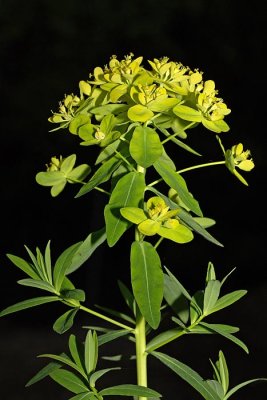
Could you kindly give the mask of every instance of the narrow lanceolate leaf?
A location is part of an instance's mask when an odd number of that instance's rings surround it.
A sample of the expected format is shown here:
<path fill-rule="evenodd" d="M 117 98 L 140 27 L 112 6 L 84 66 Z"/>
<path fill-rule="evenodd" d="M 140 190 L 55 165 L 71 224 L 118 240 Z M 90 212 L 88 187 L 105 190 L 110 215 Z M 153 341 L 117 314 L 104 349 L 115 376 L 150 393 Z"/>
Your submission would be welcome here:
<path fill-rule="evenodd" d="M 148 127 L 144 126 L 137 126 L 134 131 L 130 143 L 130 148 L 129 146 L 131 156 L 135 160 L 137 164 L 142 166 L 142 167 L 146 168 L 150 166 L 162 155 L 163 149 L 158 133 L 154 130 Z"/>
<path fill-rule="evenodd" d="M 209 310 L 209 314 L 216 312 L 220 310 L 229 306 L 237 301 L 244 296 L 247 292 L 247 290 L 238 290 L 227 294 L 218 299 L 214 306 Z"/>
<path fill-rule="evenodd" d="M 112 174 L 119 166 L 122 162 L 122 159 L 120 159 L 116 156 L 113 156 L 113 157 L 103 163 L 94 174 L 90 179 L 79 191 L 75 197 L 76 198 L 80 197 L 94 189 L 97 186 L 109 180 Z"/>
<path fill-rule="evenodd" d="M 54 284 L 56 291 L 60 291 L 63 281 L 67 272 L 70 267 L 72 260 L 78 249 L 81 244 L 82 243 L 76 243 L 65 250 L 58 258 L 55 265 L 53 275 Z"/>
<path fill-rule="evenodd" d="M 18 284 L 26 286 L 33 287 L 50 292 L 54 294 L 56 293 L 55 288 L 49 283 L 44 281 L 32 279 L 22 279 L 17 282 Z"/>
<path fill-rule="evenodd" d="M 183 177 L 179 174 L 171 169 L 168 164 L 162 161 L 158 160 L 154 163 L 155 169 L 167 184 L 167 185 L 175 190 L 178 194 L 184 204 L 192 211 L 197 215 L 202 217 L 203 215 L 199 206 L 198 202 L 194 198 L 190 192 L 188 191 L 186 183 Z"/>
<path fill-rule="evenodd" d="M 220 291 L 220 287 L 221 287 L 220 281 L 216 280 L 209 280 L 207 284 L 205 289 L 204 296 L 204 301 L 203 312 L 206 316 L 207 315 L 209 314 L 209 310 L 213 308 L 213 307 L 216 303 L 218 299 Z"/>
<path fill-rule="evenodd" d="M 146 387 L 138 385 L 127 384 L 123 384 L 104 389 L 99 392 L 99 395 L 104 396 L 109 395 L 109 396 L 113 395 L 122 396 L 135 396 L 151 398 L 156 397 L 161 397 L 161 394 L 157 392 L 156 391 Z"/>
<path fill-rule="evenodd" d="M 227 393 L 223 399 L 223 400 L 227 400 L 229 398 L 236 392 L 243 387 L 252 383 L 256 382 L 263 381 L 267 382 L 267 378 L 256 378 L 254 379 L 253 379 L 243 382 L 239 384 L 233 388 Z"/>
<path fill-rule="evenodd" d="M 174 311 L 179 317 L 180 318 L 182 322 L 186 324 L 188 322 L 189 314 L 189 306 L 188 301 L 185 297 L 182 292 L 179 284 L 168 275 L 164 273 L 164 297 L 167 303 Z"/>
<path fill-rule="evenodd" d="M 202 325 L 214 331 L 214 332 L 219 334 L 223 336 L 234 343 L 239 346 L 247 353 L 249 353 L 249 351 L 247 347 L 242 341 L 226 331 L 220 327 L 220 328 L 214 324 L 209 324 L 202 322 L 199 324 Z"/>
<path fill-rule="evenodd" d="M 46 271 L 48 277 L 48 281 L 52 284 L 53 283 L 52 274 L 51 257 L 50 245 L 50 241 L 49 240 L 45 249 L 45 255 L 44 259 Z"/>
<path fill-rule="evenodd" d="M 124 283 L 119 280 L 118 283 L 120 291 L 126 303 L 130 309 L 133 313 L 134 315 L 135 313 L 135 302 L 134 297 L 132 293 L 127 287 Z"/>
<path fill-rule="evenodd" d="M 85 364 L 86 370 L 88 375 L 95 370 L 97 364 L 98 356 L 98 343 L 97 336 L 95 331 L 94 330 L 93 334 L 91 330 L 89 330 L 86 337 L 85 342 L 85 347 L 84 354 Z"/>
<path fill-rule="evenodd" d="M 208 385 L 198 373 L 189 367 L 185 364 L 163 353 L 157 352 L 152 352 L 151 354 L 160 360 L 164 364 L 172 370 L 179 376 L 192 386 L 195 390 L 201 394 L 205 400 L 221 400 L 217 393 Z"/>
<path fill-rule="evenodd" d="M 59 362 L 59 363 L 64 364 L 70 367 L 78 372 L 86 379 L 87 379 L 87 376 L 83 369 L 76 365 L 68 356 L 64 355 L 45 354 L 44 354 L 37 356 L 40 357 L 49 358 Z"/>
<path fill-rule="evenodd" d="M 155 337 L 147 344 L 146 349 L 147 352 L 151 352 L 164 345 L 174 340 L 179 337 L 183 334 L 183 330 L 180 328 L 174 328 L 167 331 L 161 333 Z"/>
<path fill-rule="evenodd" d="M 112 368 L 108 368 L 96 371 L 97 372 L 92 373 L 92 375 L 90 375 L 90 377 L 89 381 L 90 387 L 95 387 L 95 385 L 96 381 L 100 378 L 105 374 L 110 371 L 122 369 L 119 367 L 114 367 Z"/>
<path fill-rule="evenodd" d="M 190 333 L 199 334 L 213 334 L 218 333 L 213 329 L 217 329 L 225 332 L 230 334 L 235 333 L 239 331 L 239 328 L 234 326 L 227 325 L 221 324 L 210 324 L 210 323 L 205 326 L 200 323 L 193 327 L 189 328 Z"/>
<path fill-rule="evenodd" d="M 223 386 L 224 394 L 228 393 L 227 392 L 229 387 L 229 373 L 228 368 L 225 357 L 222 351 L 220 351 L 219 354 L 219 359 L 217 363 L 220 373 L 220 377 L 222 388 Z"/>
<path fill-rule="evenodd" d="M 105 217 L 107 238 L 108 246 L 113 247 L 123 234 L 132 224 L 124 218 L 120 213 L 120 209 L 124 207 L 138 207 L 143 201 L 144 192 L 145 188 L 145 181 L 144 174 L 137 172 L 130 172 L 122 177 L 117 183 L 113 191 L 108 204 L 105 208 Z"/>
<path fill-rule="evenodd" d="M 50 377 L 60 385 L 72 392 L 76 394 L 82 393 L 88 391 L 89 388 L 86 386 L 82 379 L 81 379 L 76 375 L 70 371 L 60 368 L 50 373 Z"/>
<path fill-rule="evenodd" d="M 88 259 L 89 259 L 94 252 L 106 239 L 106 233 L 105 228 L 100 229 L 100 230 L 90 233 L 86 238 L 80 245 L 77 250 L 67 271 L 67 274 L 71 273 L 75 271 Z"/>
<path fill-rule="evenodd" d="M 65 333 L 68 330 L 73 326 L 74 318 L 79 309 L 78 308 L 74 308 L 74 309 L 69 310 L 59 317 L 55 322 L 53 326 L 53 330 L 58 333 L 61 334 Z"/>
<path fill-rule="evenodd" d="M 188 292 L 178 280 L 171 272 L 167 267 L 164 267 L 167 272 L 169 277 L 170 277 L 173 282 L 173 284 L 177 286 L 177 291 L 179 291 L 184 295 L 187 300 L 191 301 L 192 299 L 192 298 Z"/>
<path fill-rule="evenodd" d="M 44 297 L 39 297 L 26 300 L 20 302 L 10 306 L 6 308 L 0 312 L 0 317 L 16 312 L 26 309 L 30 308 L 47 303 L 57 301 L 60 299 L 56 296 L 42 296 Z"/>
<path fill-rule="evenodd" d="M 98 338 L 98 345 L 100 346 L 104 344 L 112 341 L 123 336 L 129 335 L 129 331 L 125 330 L 114 330 L 116 331 L 111 331 L 101 335 Z"/>
<path fill-rule="evenodd" d="M 82 370 L 84 370 L 83 363 L 84 354 L 83 353 L 83 347 L 81 343 L 77 342 L 76 336 L 72 334 L 71 334 L 69 338 L 69 342 L 68 343 L 71 356 L 77 366 Z"/>
<path fill-rule="evenodd" d="M 97 400 L 97 396 L 96 398 L 94 392 L 90 391 L 86 391 L 88 392 L 84 392 L 76 395 L 70 398 L 69 400 Z"/>
<path fill-rule="evenodd" d="M 33 279 L 40 279 L 40 277 L 36 271 L 34 267 L 34 266 L 27 262 L 23 259 L 17 256 L 9 254 L 7 254 L 7 256 L 15 266 L 16 266 L 24 272 Z"/>
<path fill-rule="evenodd" d="M 135 241 L 132 245 L 131 250 L 131 278 L 134 296 L 142 314 L 151 327 L 155 329 L 158 327 L 160 320 L 160 308 L 163 296 L 163 274 L 160 259 L 154 247 L 149 243 L 144 241 L 142 242 Z"/>
<path fill-rule="evenodd" d="M 55 362 L 51 362 L 44 367 L 36 374 L 29 380 L 25 386 L 28 387 L 32 385 L 37 382 L 41 381 L 43 379 L 48 376 L 54 371 L 64 365 L 60 362 L 53 361 Z"/>

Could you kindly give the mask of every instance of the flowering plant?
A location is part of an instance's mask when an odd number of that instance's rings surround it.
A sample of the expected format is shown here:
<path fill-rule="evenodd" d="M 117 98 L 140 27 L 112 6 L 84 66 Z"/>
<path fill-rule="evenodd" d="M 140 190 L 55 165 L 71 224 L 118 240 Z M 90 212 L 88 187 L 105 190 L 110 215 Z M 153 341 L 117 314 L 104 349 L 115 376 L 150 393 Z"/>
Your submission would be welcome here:
<path fill-rule="evenodd" d="M 52 157 L 45 171 L 37 173 L 36 180 L 40 185 L 50 187 L 52 197 L 59 196 L 68 183 L 80 186 L 76 197 L 87 195 L 93 190 L 101 191 L 106 200 L 104 211 L 105 226 L 90 234 L 83 240 L 70 246 L 53 262 L 51 258 L 50 240 L 43 253 L 37 246 L 36 254 L 27 247 L 29 261 L 9 253 L 9 260 L 27 275 L 19 284 L 40 289 L 48 295 L 24 300 L 1 311 L 1 316 L 56 301 L 68 308 L 54 323 L 53 329 L 61 335 L 72 329 L 76 313 L 83 311 L 105 322 L 106 326 L 90 326 L 81 344 L 73 333 L 69 335 L 68 353 L 41 355 L 52 360 L 28 382 L 28 386 L 48 376 L 72 393 L 71 400 L 99 400 L 111 396 L 129 396 L 142 400 L 146 398 L 159 399 L 163 394 L 148 387 L 147 357 L 154 357 L 188 383 L 206 400 L 226 400 L 245 385 L 266 378 L 254 378 L 230 389 L 228 369 L 224 353 L 220 349 L 217 362 L 212 362 L 213 374 L 212 379 L 204 379 L 189 366 L 159 350 L 167 344 L 177 340 L 183 335 L 216 334 L 231 341 L 248 353 L 248 347 L 236 335 L 239 329 L 235 326 L 208 322 L 208 317 L 233 304 L 246 294 L 246 289 L 223 293 L 224 283 L 232 271 L 222 279 L 218 278 L 213 264 L 209 261 L 203 287 L 193 294 L 183 286 L 175 272 L 161 262 L 159 246 L 163 240 L 169 241 L 169 247 L 191 242 L 197 234 L 218 246 L 223 246 L 208 230 L 216 221 L 203 215 L 200 205 L 187 186 L 183 173 L 216 165 L 225 165 L 244 185 L 248 183 L 237 170 L 250 171 L 254 166 L 249 150 L 244 151 L 241 142 L 225 150 L 219 134 L 230 131 L 225 118 L 231 111 L 219 96 L 213 80 L 203 80 L 203 73 L 165 58 L 148 61 L 148 67 L 143 66 L 143 57 L 134 58 L 132 53 L 120 61 L 113 55 L 105 68 L 96 67 L 88 80 L 79 81 L 79 94 L 67 94 L 60 103 L 57 111 L 48 120 L 56 127 L 51 131 L 66 130 L 84 146 L 96 146 L 98 150 L 93 167 L 83 164 L 76 166 L 76 155 Z M 113 248 L 128 229 L 133 231 L 133 241 L 129 245 L 129 273 L 131 288 L 119 280 L 118 285 L 122 296 L 128 307 L 129 314 L 103 307 L 100 311 L 84 305 L 86 294 L 83 290 L 75 287 L 70 278 L 71 274 L 79 269 L 103 243 Z M 105 374 L 120 367 L 107 368 L 102 366 L 103 360 L 98 363 L 98 347 L 116 340 L 128 340 L 136 362 L 137 382 L 102 387 L 98 380 Z M 207 139 L 215 136 L 222 151 L 222 160 L 186 167 L 180 166 L 179 153 L 173 160 L 168 154 L 169 146 L 177 146 L 178 150 L 200 156 L 199 152 L 185 142 L 192 128 L 208 129 Z"/>

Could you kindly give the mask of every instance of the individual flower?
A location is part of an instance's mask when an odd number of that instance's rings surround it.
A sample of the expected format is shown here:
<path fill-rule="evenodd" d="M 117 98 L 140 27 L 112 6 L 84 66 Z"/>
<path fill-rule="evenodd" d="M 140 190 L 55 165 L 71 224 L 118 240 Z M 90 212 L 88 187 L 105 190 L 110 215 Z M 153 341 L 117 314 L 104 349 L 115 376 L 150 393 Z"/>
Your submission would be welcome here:
<path fill-rule="evenodd" d="M 74 116 L 75 115 L 75 111 L 79 105 L 81 100 L 81 98 L 76 95 L 72 94 L 68 94 L 70 95 L 66 95 L 63 101 L 59 103 L 59 108 L 58 112 L 54 112 L 52 116 L 48 118 L 49 122 L 55 123 L 59 123 L 70 122 Z"/>
<path fill-rule="evenodd" d="M 255 165 L 251 156 L 250 150 L 244 150 L 242 142 L 233 146 L 229 149 L 225 151 L 220 139 L 217 137 L 218 140 L 224 154 L 225 158 L 225 163 L 230 172 L 234 174 L 242 183 L 248 186 L 247 181 L 243 177 L 236 169 L 237 168 L 248 172 L 252 170 L 255 166 Z"/>
<path fill-rule="evenodd" d="M 145 210 L 137 207 L 127 207 L 121 208 L 120 212 L 124 218 L 136 224 L 140 233 L 146 236 L 152 236 L 157 234 L 163 238 L 166 238 L 178 243 L 187 243 L 193 239 L 193 234 L 191 230 L 179 222 L 177 216 L 179 209 L 170 210 L 163 199 L 156 196 L 151 198 L 147 201 Z"/>
<path fill-rule="evenodd" d="M 54 198 L 61 193 L 65 187 L 67 183 L 82 183 L 82 180 L 90 173 L 90 169 L 89 165 L 85 164 L 80 165 L 74 168 L 76 160 L 76 156 L 77 155 L 73 154 L 65 158 L 59 157 L 52 157 L 50 163 L 46 165 L 47 169 L 45 172 L 41 172 L 37 173 L 36 178 L 37 183 L 43 186 L 51 186 L 51 194 Z"/>
<path fill-rule="evenodd" d="M 133 59 L 133 54 L 131 53 L 122 60 L 120 62 L 114 54 L 110 60 L 108 65 L 103 68 L 99 67 L 96 67 L 93 74 L 94 80 L 88 82 L 95 85 L 99 85 L 102 90 L 109 93 L 109 100 L 113 103 L 115 103 L 123 97 L 127 93 L 128 87 L 132 83 L 135 78 L 142 70 L 141 64 L 144 57 L 140 57 Z"/>

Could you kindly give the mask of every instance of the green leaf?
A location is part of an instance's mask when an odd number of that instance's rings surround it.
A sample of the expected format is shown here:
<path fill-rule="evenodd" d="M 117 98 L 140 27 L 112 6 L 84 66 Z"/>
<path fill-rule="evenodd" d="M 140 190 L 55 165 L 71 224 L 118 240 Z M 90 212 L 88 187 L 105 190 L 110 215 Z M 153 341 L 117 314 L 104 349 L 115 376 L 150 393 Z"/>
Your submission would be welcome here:
<path fill-rule="evenodd" d="M 158 133 L 154 130 L 148 127 L 144 126 L 137 126 L 134 131 L 130 143 L 130 148 L 129 146 L 131 156 L 135 160 L 137 164 L 142 166 L 142 167 L 146 168 L 154 164 L 155 161 L 162 155 L 163 149 Z"/>
<path fill-rule="evenodd" d="M 197 334 L 212 334 L 217 333 L 213 328 L 217 329 L 222 330 L 227 333 L 235 333 L 239 331 L 239 328 L 234 326 L 227 325 L 221 324 L 210 324 L 210 323 L 206 326 L 202 325 L 202 323 L 197 324 L 199 325 L 195 325 L 195 326 L 190 328 L 190 333 Z"/>
<path fill-rule="evenodd" d="M 25 386 L 28 387 L 38 382 L 48 376 L 54 371 L 62 366 L 62 363 L 60 362 L 51 362 L 48 364 L 43 368 L 28 381 Z"/>
<path fill-rule="evenodd" d="M 151 354 L 172 370 L 179 376 L 192 386 L 195 390 L 201 394 L 205 400 L 221 400 L 217 393 L 208 385 L 198 373 L 189 367 L 185 364 L 163 353 L 157 352 L 152 352 Z"/>
<path fill-rule="evenodd" d="M 74 309 L 69 310 L 66 312 L 56 320 L 53 326 L 53 330 L 58 333 L 61 334 L 62 334 L 71 328 L 73 325 L 74 318 L 79 309 L 78 308 L 74 308 Z"/>
<path fill-rule="evenodd" d="M 55 289 L 58 291 L 60 291 L 62 284 L 66 274 L 72 263 L 72 260 L 77 251 L 81 244 L 81 242 L 79 242 L 67 248 L 58 258 L 55 265 L 53 273 L 53 277 Z"/>
<path fill-rule="evenodd" d="M 82 379 L 78 378 L 75 374 L 70 371 L 60 368 L 50 373 L 50 377 L 56 382 L 60 385 L 72 392 L 76 394 L 82 393 L 86 391 L 89 389 L 85 384 Z"/>
<path fill-rule="evenodd" d="M 81 301 L 81 302 L 85 301 L 85 293 L 83 290 L 79 289 L 73 289 L 69 290 L 61 290 L 61 295 L 64 299 L 77 300 L 78 302 Z"/>
<path fill-rule="evenodd" d="M 60 299 L 56 296 L 42 296 L 44 297 L 39 297 L 26 300 L 20 302 L 10 306 L 6 308 L 0 312 L 0 317 L 16 312 L 26 309 L 30 308 L 47 303 L 57 301 Z"/>
<path fill-rule="evenodd" d="M 78 342 L 75 336 L 76 335 L 71 334 L 69 338 L 69 342 L 68 342 L 70 353 L 75 363 L 79 368 L 80 370 L 84 371 L 83 362 L 83 356 L 84 358 L 83 350 L 84 350 L 82 345 Z"/>
<path fill-rule="evenodd" d="M 89 330 L 86 336 L 85 343 L 85 351 L 84 355 L 85 363 L 86 370 L 88 375 L 95 370 L 97 364 L 98 356 L 98 343 L 97 336 L 95 331 L 94 330 L 93 334 L 91 330 Z"/>
<path fill-rule="evenodd" d="M 203 312 L 203 307 L 204 295 L 203 291 L 199 290 L 201 291 L 197 291 L 192 298 L 190 304 L 190 319 L 192 325 L 194 323 L 202 316 Z"/>
<path fill-rule="evenodd" d="M 213 263 L 209 262 L 208 264 L 206 276 L 206 285 L 209 281 L 213 280 L 216 280 L 216 275 Z"/>
<path fill-rule="evenodd" d="M 185 205 L 198 216 L 203 216 L 198 203 L 189 192 L 185 180 L 178 173 L 174 171 L 163 161 L 157 160 L 154 165 L 155 169 L 167 184 L 176 191 Z"/>
<path fill-rule="evenodd" d="M 204 293 L 204 299 L 203 314 L 208 315 L 210 310 L 213 308 L 217 301 L 220 293 L 221 283 L 217 280 L 209 280 L 207 283 Z"/>
<path fill-rule="evenodd" d="M 75 198 L 76 198 L 80 197 L 94 189 L 97 186 L 109 180 L 112 174 L 119 166 L 122 162 L 122 159 L 118 158 L 117 156 L 113 156 L 108 160 L 103 163 L 97 170 L 87 183 L 84 185 L 82 187 L 76 195 Z"/>
<path fill-rule="evenodd" d="M 85 392 L 78 394 L 73 397 L 72 397 L 68 400 L 99 400 L 95 396 L 94 392 L 90 391 L 86 391 L 88 392 Z"/>
<path fill-rule="evenodd" d="M 163 133 L 166 137 L 172 137 L 168 140 L 170 140 L 177 145 L 187 151 L 198 156 L 200 156 L 202 155 L 190 147 L 182 141 L 178 139 L 172 134 L 168 132 L 168 130 L 157 125 L 155 125 L 159 131 Z"/>
<path fill-rule="evenodd" d="M 267 383 L 267 378 L 254 378 L 256 379 L 252 379 L 239 384 L 233 388 L 227 393 L 223 399 L 223 400 L 227 400 L 229 398 L 236 392 L 243 387 L 252 383 L 260 381 L 266 381 Z"/>
<path fill-rule="evenodd" d="M 44 261 L 46 272 L 48 279 L 48 280 L 51 284 L 53 283 L 52 274 L 51 257 L 50 244 L 50 240 L 49 240 L 46 246 L 45 250 L 45 254 Z"/>
<path fill-rule="evenodd" d="M 90 387 L 95 387 L 95 385 L 96 381 L 100 378 L 105 374 L 110 371 L 122 369 L 119 367 L 114 367 L 112 368 L 108 368 L 100 370 L 97 371 L 90 375 L 89 383 Z"/>
<path fill-rule="evenodd" d="M 202 116 L 201 112 L 197 110 L 187 106 L 183 105 L 176 105 L 173 109 L 174 114 L 183 119 L 187 121 L 201 122 L 202 118 Z"/>
<path fill-rule="evenodd" d="M 117 339 L 118 338 L 125 336 L 129 334 L 129 331 L 125 330 L 114 330 L 101 335 L 98 338 L 98 345 L 100 346 L 104 344 L 112 341 Z"/>
<path fill-rule="evenodd" d="M 214 306 L 209 310 L 209 314 L 216 312 L 229 306 L 237 301 L 244 296 L 247 292 L 247 290 L 238 290 L 227 294 L 218 299 Z"/>
<path fill-rule="evenodd" d="M 106 225 L 107 241 L 110 247 L 114 246 L 123 234 L 129 227 L 131 225 L 128 221 L 123 218 L 120 212 L 121 208 L 130 206 L 133 207 L 138 207 L 143 201 L 144 192 L 145 188 L 145 179 L 143 173 L 135 172 L 130 172 L 122 177 L 117 183 L 112 193 L 108 204 L 105 208 L 104 212 Z"/>
<path fill-rule="evenodd" d="M 133 324 L 135 323 L 135 320 L 133 318 L 126 314 L 122 312 L 111 309 L 110 308 L 97 305 L 98 308 L 107 313 L 116 317 L 116 318 L 120 318 Z"/>
<path fill-rule="evenodd" d="M 40 277 L 31 264 L 27 262 L 23 259 L 17 256 L 9 254 L 7 254 L 7 256 L 15 266 L 16 266 L 24 272 L 33 279 L 40 279 Z"/>
<path fill-rule="evenodd" d="M 22 279 L 17 282 L 18 284 L 26 286 L 33 287 L 50 292 L 54 294 L 56 293 L 55 288 L 49 283 L 44 281 L 31 279 Z"/>
<path fill-rule="evenodd" d="M 186 211 L 180 208 L 179 213 L 179 218 L 188 226 L 200 235 L 204 237 L 204 238 L 212 243 L 217 245 L 221 247 L 223 247 L 223 245 L 208 232 L 206 230 L 203 226 L 199 224 L 195 217 L 193 217 Z"/>
<path fill-rule="evenodd" d="M 81 369 L 80 366 L 76 365 L 69 357 L 64 354 L 62 355 L 46 354 L 42 354 L 37 357 L 42 358 L 49 358 L 59 362 L 59 363 L 64 364 L 70 367 L 78 372 L 86 379 L 87 379 L 87 376 L 82 367 Z"/>
<path fill-rule="evenodd" d="M 138 122 L 146 122 L 151 119 L 154 115 L 154 113 L 145 106 L 138 104 L 139 105 L 135 105 L 129 108 L 127 113 L 128 117 L 131 121 Z"/>
<path fill-rule="evenodd" d="M 228 390 L 229 386 L 229 373 L 225 357 L 222 351 L 219 351 L 219 359 L 217 363 L 220 375 L 221 384 L 223 388 L 224 394 L 226 394 Z"/>
<path fill-rule="evenodd" d="M 132 243 L 131 250 L 131 278 L 134 296 L 142 314 L 151 327 L 155 329 L 158 327 L 160 320 L 160 308 L 163 296 L 163 275 L 160 258 L 154 247 L 149 243 L 144 241 L 140 242 L 136 241 Z"/>
<path fill-rule="evenodd" d="M 103 396 L 110 395 L 126 396 L 130 396 L 149 397 L 147 398 L 156 397 L 161 397 L 161 395 L 157 392 L 149 388 L 143 386 L 137 385 L 127 384 L 123 384 L 104 389 L 99 392 L 99 395 Z"/>
<path fill-rule="evenodd" d="M 102 244 L 103 244 L 106 239 L 106 232 L 105 228 L 100 229 L 100 230 L 90 233 L 85 240 L 81 243 L 76 252 L 67 271 L 67 274 L 71 273 L 77 270 L 83 263 L 89 259 L 96 249 Z"/>
<path fill-rule="evenodd" d="M 224 399 L 224 391 L 222 386 L 218 381 L 214 380 L 206 380 L 206 381 L 214 391 L 215 392 L 217 393 L 220 398 L 220 399 Z"/>
<path fill-rule="evenodd" d="M 189 317 L 189 306 L 188 301 L 181 291 L 181 288 L 179 284 L 177 284 L 177 280 L 171 279 L 173 278 L 166 274 L 164 274 L 164 297 L 167 303 L 174 311 L 179 317 L 183 323 L 187 324 Z"/>
<path fill-rule="evenodd" d="M 151 352 L 160 347 L 174 340 L 180 336 L 181 336 L 182 330 L 181 328 L 173 328 L 171 329 L 161 333 L 155 337 L 147 344 L 146 349 L 147 352 Z"/>
<path fill-rule="evenodd" d="M 191 301 L 192 299 L 192 298 L 188 292 L 178 280 L 171 272 L 167 267 L 164 267 L 167 272 L 169 277 L 170 277 L 173 282 L 173 286 L 174 284 L 177 288 L 177 292 L 179 290 L 184 295 L 187 300 Z"/>
<path fill-rule="evenodd" d="M 209 324 L 202 322 L 199 324 L 202 325 L 206 327 L 223 336 L 233 342 L 237 345 L 241 347 L 246 353 L 249 353 L 249 351 L 247 347 L 242 341 L 226 331 L 221 327 L 219 329 L 217 325 L 216 327 L 215 324 Z"/>
<path fill-rule="evenodd" d="M 130 309 L 133 313 L 135 316 L 135 300 L 133 295 L 131 291 L 127 288 L 125 284 L 119 280 L 118 279 L 118 283 L 120 291 L 126 303 Z"/>

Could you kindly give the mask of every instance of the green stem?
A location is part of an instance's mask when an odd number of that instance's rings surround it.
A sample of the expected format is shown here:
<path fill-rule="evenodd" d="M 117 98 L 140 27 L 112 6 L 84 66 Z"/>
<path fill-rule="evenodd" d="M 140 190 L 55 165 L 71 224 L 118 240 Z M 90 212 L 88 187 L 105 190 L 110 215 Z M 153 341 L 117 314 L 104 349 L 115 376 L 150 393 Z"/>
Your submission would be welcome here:
<path fill-rule="evenodd" d="M 107 191 L 97 186 L 95 187 L 94 188 L 94 189 L 106 194 L 110 196 L 110 192 Z M 72 179 L 68 178 L 68 180 L 74 183 L 78 183 L 84 185 L 86 184 L 86 182 L 75 179 Z"/>
<path fill-rule="evenodd" d="M 142 315 L 138 307 L 137 306 L 136 317 L 135 339 L 136 341 L 136 359 L 137 377 L 137 381 L 138 385 L 147 387 L 147 363 L 146 340 L 146 323 L 145 319 Z M 135 240 L 139 241 L 141 240 L 141 236 L 137 228 L 135 230 Z M 137 171 L 145 175 L 146 169 L 138 164 Z M 146 397 L 138 397 L 138 400 L 146 400 Z"/>
<path fill-rule="evenodd" d="M 80 309 L 88 313 L 106 321 L 112 323 L 112 324 L 120 327 L 129 331 L 133 331 L 134 330 L 133 328 L 119 322 L 113 319 L 95 311 L 88 308 L 84 306 L 80 305 Z"/>
<path fill-rule="evenodd" d="M 147 387 L 147 364 L 146 341 L 146 329 L 145 331 L 146 323 L 144 318 L 141 314 L 138 308 L 137 309 L 136 326 L 135 330 L 136 350 L 136 354 L 137 376 L 137 381 L 138 385 Z M 146 397 L 139 397 L 139 400 L 146 400 Z"/>
<path fill-rule="evenodd" d="M 182 173 L 187 172 L 192 170 L 201 168 L 206 167 L 214 166 L 217 165 L 221 165 L 225 164 L 225 160 L 223 161 L 210 162 L 208 163 L 200 164 L 177 171 L 177 173 Z"/>
<path fill-rule="evenodd" d="M 212 162 L 207 163 L 199 164 L 189 167 L 176 171 L 176 172 L 180 174 L 186 172 L 196 169 L 203 168 L 203 167 L 207 167 L 219 165 L 225 165 L 225 159 L 224 161 L 220 161 Z M 161 182 L 163 179 L 161 178 L 159 179 L 154 181 L 147 185 L 149 187 L 154 186 Z"/>

